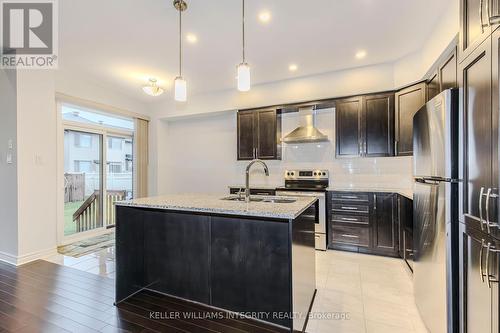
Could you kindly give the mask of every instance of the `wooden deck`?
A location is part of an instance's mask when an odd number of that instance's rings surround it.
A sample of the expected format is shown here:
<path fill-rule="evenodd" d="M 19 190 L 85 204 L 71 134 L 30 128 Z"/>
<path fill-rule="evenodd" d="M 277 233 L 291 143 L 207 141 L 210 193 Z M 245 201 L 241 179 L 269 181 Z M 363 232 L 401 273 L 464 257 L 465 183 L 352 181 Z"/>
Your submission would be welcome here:
<path fill-rule="evenodd" d="M 239 333 L 248 332 L 263 333 L 284 332 L 286 331 L 251 320 L 227 318 L 207 307 L 146 291 L 139 293 L 117 307 L 113 306 L 114 298 L 114 280 L 45 261 L 40 260 L 29 264 L 16 267 L 0 262 L 0 332 L 163 332 L 231 332 Z"/>

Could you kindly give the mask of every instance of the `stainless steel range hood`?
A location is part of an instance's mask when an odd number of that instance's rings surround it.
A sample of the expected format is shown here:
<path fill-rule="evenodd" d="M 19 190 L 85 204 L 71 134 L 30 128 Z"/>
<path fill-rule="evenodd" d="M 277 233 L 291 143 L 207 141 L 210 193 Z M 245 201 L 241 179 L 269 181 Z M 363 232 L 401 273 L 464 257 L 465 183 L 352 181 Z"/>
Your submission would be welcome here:
<path fill-rule="evenodd" d="M 299 109 L 300 122 L 298 127 L 283 138 L 282 142 L 287 143 L 300 143 L 323 142 L 328 141 L 328 137 L 316 128 L 316 110 L 312 107 L 308 107 Z"/>

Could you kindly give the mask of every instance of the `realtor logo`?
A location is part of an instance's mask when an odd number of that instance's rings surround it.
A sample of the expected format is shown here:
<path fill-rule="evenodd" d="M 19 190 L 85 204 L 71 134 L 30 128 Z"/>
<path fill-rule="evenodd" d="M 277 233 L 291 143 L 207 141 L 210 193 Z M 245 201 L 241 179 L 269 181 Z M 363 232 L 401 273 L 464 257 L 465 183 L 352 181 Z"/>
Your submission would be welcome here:
<path fill-rule="evenodd" d="M 56 4 L 55 0 L 32 0 L 28 2 L 11 0 L 0 0 L 1 8 L 0 16 L 2 20 L 1 29 L 1 38 L 2 52 L 0 60 L 0 67 L 5 68 L 57 68 L 57 19 Z"/>

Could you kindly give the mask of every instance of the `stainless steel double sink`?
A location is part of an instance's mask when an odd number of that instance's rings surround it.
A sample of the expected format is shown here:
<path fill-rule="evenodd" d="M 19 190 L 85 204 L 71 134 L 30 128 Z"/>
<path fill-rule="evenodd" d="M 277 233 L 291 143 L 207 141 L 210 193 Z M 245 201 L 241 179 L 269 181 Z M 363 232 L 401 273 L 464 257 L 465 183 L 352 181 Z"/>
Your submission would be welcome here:
<path fill-rule="evenodd" d="M 288 197 L 268 196 L 250 196 L 250 202 L 254 202 L 275 203 L 293 203 L 297 201 L 296 199 Z M 245 197 L 243 196 L 232 195 L 222 198 L 221 200 L 231 201 L 244 202 L 245 202 Z"/>

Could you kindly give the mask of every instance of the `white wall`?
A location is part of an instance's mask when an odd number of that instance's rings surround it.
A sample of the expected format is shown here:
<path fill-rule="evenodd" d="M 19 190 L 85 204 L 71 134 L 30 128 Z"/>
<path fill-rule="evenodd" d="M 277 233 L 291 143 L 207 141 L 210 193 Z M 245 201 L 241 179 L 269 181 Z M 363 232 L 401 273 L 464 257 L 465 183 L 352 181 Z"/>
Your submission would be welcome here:
<path fill-rule="evenodd" d="M 19 245 L 18 262 L 27 261 L 34 257 L 55 253 L 57 241 L 56 235 L 57 207 L 56 202 L 57 184 L 57 170 L 56 111 L 54 95 L 54 77 L 52 71 L 39 70 L 27 71 L 19 70 L 17 78 L 17 104 L 18 172 L 18 219 Z"/>
<path fill-rule="evenodd" d="M 168 143 L 161 153 L 168 157 L 161 168 L 158 190 L 159 194 L 188 192 L 195 193 L 227 193 L 227 185 L 243 185 L 247 161 L 236 162 L 236 144 L 237 140 L 236 119 L 236 112 L 225 112 L 220 114 L 205 115 L 194 118 L 172 120 L 168 122 L 168 128 L 162 141 Z M 318 111 L 317 126 L 325 134 L 329 135 L 330 143 L 283 145 L 283 159 L 279 161 L 266 161 L 270 170 L 270 176 L 266 177 L 259 166 L 255 167 L 251 175 L 251 184 L 283 185 L 283 170 L 290 168 L 326 168 L 330 170 L 331 186 L 380 186 L 394 188 L 409 188 L 411 184 L 412 157 L 335 159 L 334 113 L 332 109 Z M 283 115 L 283 133 L 286 134 L 296 128 L 299 120 L 297 112 Z"/>
<path fill-rule="evenodd" d="M 17 149 L 16 110 L 17 106 L 16 99 L 16 74 L 15 70 L 0 70 L 0 260 L 12 262 L 16 257 L 18 252 L 17 221 Z M 13 164 L 7 164 L 7 153 L 11 153 L 13 157 Z M 8 143 L 11 139 L 13 149 L 9 149 Z"/>
<path fill-rule="evenodd" d="M 419 80 L 422 78 L 458 33 L 459 29 L 459 1 L 450 1 L 447 9 L 443 13 L 442 17 L 436 24 L 431 35 L 427 39 L 424 45 L 414 52 L 400 59 L 394 63 L 394 81 L 395 87 L 400 87 Z"/>
<path fill-rule="evenodd" d="M 85 77 L 75 77 L 66 73 L 62 70 L 54 72 L 55 80 L 55 91 L 64 94 L 86 100 L 107 105 L 117 108 L 142 114 L 146 114 L 148 113 L 146 105 L 108 86 L 104 86 L 101 82 Z"/>

